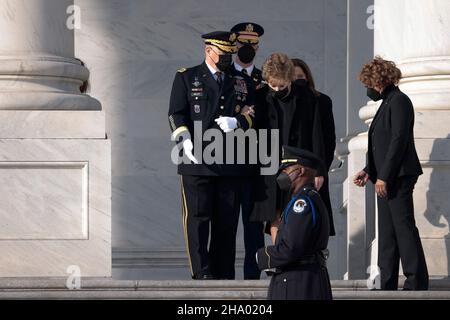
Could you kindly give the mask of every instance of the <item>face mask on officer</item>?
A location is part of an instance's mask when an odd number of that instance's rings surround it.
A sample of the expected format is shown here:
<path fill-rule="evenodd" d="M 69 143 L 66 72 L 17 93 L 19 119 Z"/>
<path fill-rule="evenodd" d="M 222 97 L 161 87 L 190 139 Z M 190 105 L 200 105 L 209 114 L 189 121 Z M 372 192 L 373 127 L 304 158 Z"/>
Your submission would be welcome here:
<path fill-rule="evenodd" d="M 256 54 L 256 51 L 251 44 L 246 44 L 239 48 L 239 49 L 237 53 L 239 59 L 242 63 L 247 64 L 252 62 Z"/>
<path fill-rule="evenodd" d="M 232 55 L 230 54 L 219 54 L 214 50 L 211 47 L 211 49 L 218 58 L 218 61 L 216 62 L 215 63 L 218 70 L 224 72 L 231 66 L 232 62 Z M 214 59 L 210 56 L 213 61 L 215 61 L 215 59 Z"/>
<path fill-rule="evenodd" d="M 367 88 L 367 93 L 366 93 L 369 98 L 374 101 L 380 101 L 378 100 L 382 99 L 382 95 L 376 90 L 373 88 Z"/>
<path fill-rule="evenodd" d="M 231 66 L 232 62 L 232 55 L 230 54 L 226 54 L 224 55 L 219 55 L 219 59 L 216 65 L 219 70 L 223 72 L 225 71 Z"/>
<path fill-rule="evenodd" d="M 292 185 L 295 180 L 300 176 L 300 168 L 297 168 L 288 173 L 284 170 L 277 176 L 276 181 L 280 189 L 280 190 L 288 192 L 292 189 Z"/>

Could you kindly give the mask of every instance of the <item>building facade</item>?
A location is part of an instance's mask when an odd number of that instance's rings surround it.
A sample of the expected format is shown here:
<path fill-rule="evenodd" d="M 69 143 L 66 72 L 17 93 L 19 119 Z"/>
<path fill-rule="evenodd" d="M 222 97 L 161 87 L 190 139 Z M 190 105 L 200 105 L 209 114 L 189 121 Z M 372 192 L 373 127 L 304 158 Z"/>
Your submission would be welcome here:
<path fill-rule="evenodd" d="M 263 25 L 266 31 L 262 38 L 256 61 L 259 66 L 271 52 L 281 52 L 304 59 L 311 67 L 319 90 L 332 97 L 338 144 L 330 180 L 337 235 L 330 242 L 330 274 L 333 279 L 366 279 L 369 266 L 376 265 L 376 209 L 373 187 L 361 189 L 352 185 L 350 177 L 364 166 L 368 125 L 376 112 L 377 104 L 368 103 L 364 88 L 356 79 L 361 66 L 377 54 L 398 64 L 405 76 L 399 87 L 412 98 L 416 113 L 415 138 L 424 171 L 415 189 L 416 220 L 422 237 L 430 274 L 437 277 L 449 276 L 449 236 L 450 136 L 450 3 L 445 0 L 355 0 L 247 1 L 75 0 L 0 0 L 0 29 L 4 35 L 0 43 L 0 172 L 3 198 L 0 215 L 0 277 L 45 276 L 65 276 L 77 267 L 82 276 L 112 276 L 118 279 L 188 279 L 189 275 L 182 231 L 179 178 L 170 159 L 172 146 L 167 118 L 168 101 L 173 78 L 177 69 L 197 65 L 203 60 L 203 44 L 200 34 L 213 30 L 227 30 L 236 23 L 249 20 Z M 243 240 L 239 230 L 238 267 L 242 262 Z M 89 77 L 89 94 L 81 94 L 78 88 Z"/>

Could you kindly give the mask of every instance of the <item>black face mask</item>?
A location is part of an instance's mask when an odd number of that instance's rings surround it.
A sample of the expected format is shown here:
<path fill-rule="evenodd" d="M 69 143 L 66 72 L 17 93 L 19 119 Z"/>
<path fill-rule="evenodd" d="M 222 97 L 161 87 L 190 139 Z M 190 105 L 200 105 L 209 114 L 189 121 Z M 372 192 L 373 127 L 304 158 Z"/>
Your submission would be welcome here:
<path fill-rule="evenodd" d="M 289 191 L 292 189 L 292 185 L 293 181 L 297 179 L 298 175 L 298 172 L 293 178 L 293 180 L 292 181 L 290 175 L 283 171 L 277 176 L 276 181 L 280 189 L 280 190 L 288 192 Z M 299 170 L 294 170 L 289 174 L 293 175 L 293 173 Z"/>
<path fill-rule="evenodd" d="M 280 190 L 285 191 L 290 191 L 290 190 L 292 186 L 292 182 L 289 177 L 289 175 L 284 172 L 282 172 L 277 176 L 276 181 L 280 189 Z"/>
<path fill-rule="evenodd" d="M 307 82 L 308 83 L 306 79 L 298 79 L 294 81 L 297 86 L 303 87 L 307 86 Z"/>
<path fill-rule="evenodd" d="M 254 58 L 256 54 L 256 52 L 252 45 L 246 44 L 239 49 L 237 53 L 239 59 L 242 63 L 247 64 L 253 61 Z"/>
<path fill-rule="evenodd" d="M 378 100 L 382 99 L 382 95 L 376 90 L 373 88 L 367 88 L 367 95 L 371 100 L 376 101 L 380 101 Z"/>
<path fill-rule="evenodd" d="M 276 91 L 271 88 L 270 87 L 270 92 L 273 97 L 279 99 L 281 99 L 287 96 L 289 92 L 289 86 L 287 86 L 283 89 L 278 91 Z"/>
<path fill-rule="evenodd" d="M 219 55 L 219 59 L 217 63 L 216 62 L 216 66 L 220 71 L 225 72 L 231 66 L 232 62 L 232 55 L 230 54 L 227 54 L 223 55 Z"/>

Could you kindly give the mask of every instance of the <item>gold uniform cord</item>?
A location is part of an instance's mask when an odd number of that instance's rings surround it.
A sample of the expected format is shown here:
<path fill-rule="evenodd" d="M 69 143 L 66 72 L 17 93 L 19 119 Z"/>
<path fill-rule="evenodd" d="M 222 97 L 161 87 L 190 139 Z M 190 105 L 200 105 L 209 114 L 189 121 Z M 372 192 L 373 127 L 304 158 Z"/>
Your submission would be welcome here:
<path fill-rule="evenodd" d="M 181 176 L 181 183 L 182 203 L 182 213 L 183 227 L 184 235 L 186 246 L 189 263 L 190 271 L 192 276 L 194 275 L 193 272 L 191 259 L 189 247 L 189 241 L 187 231 L 187 227 L 188 211 L 187 207 L 185 194 L 184 190 L 183 177 Z"/>

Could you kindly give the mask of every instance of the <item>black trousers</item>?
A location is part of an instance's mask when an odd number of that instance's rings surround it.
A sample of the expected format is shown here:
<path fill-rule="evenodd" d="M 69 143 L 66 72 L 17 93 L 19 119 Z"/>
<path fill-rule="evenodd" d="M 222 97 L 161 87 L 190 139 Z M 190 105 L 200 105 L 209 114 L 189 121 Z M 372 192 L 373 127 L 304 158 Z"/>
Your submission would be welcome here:
<path fill-rule="evenodd" d="M 388 198 L 383 199 L 377 196 L 378 209 L 379 243 L 378 264 L 380 268 L 381 284 L 381 289 L 388 290 L 397 290 L 398 286 L 399 260 L 401 260 L 403 272 L 406 277 L 404 288 L 412 290 L 428 290 L 428 272 L 424 254 L 418 230 L 415 223 L 413 201 L 413 190 L 418 178 L 417 176 L 406 176 L 398 178 L 394 183 L 388 185 Z"/>
<path fill-rule="evenodd" d="M 241 199 L 241 207 L 244 237 L 245 254 L 244 265 L 244 279 L 260 279 L 260 274 L 261 272 L 258 267 L 256 260 L 256 253 L 259 248 L 264 247 L 264 223 L 259 221 L 250 221 L 250 217 L 254 207 L 253 195 L 252 194 L 254 180 L 253 177 L 244 177 L 242 179 L 240 199 Z"/>
<path fill-rule="evenodd" d="M 234 268 L 236 247 L 236 235 L 239 216 L 239 199 L 240 177 L 204 176 L 189 176 L 185 175 L 181 178 L 184 234 L 193 278 L 198 278 L 206 274 L 210 274 L 217 279 L 235 279 L 235 272 Z"/>
<path fill-rule="evenodd" d="M 270 300 L 332 300 L 332 292 L 331 285 L 327 268 L 316 265 L 306 265 L 298 270 L 292 270 L 273 275 L 270 282 L 267 299 Z"/>

